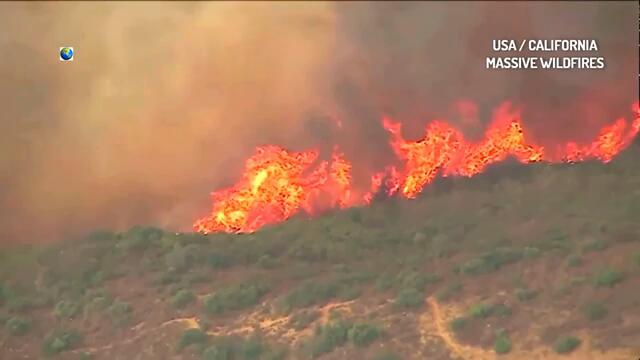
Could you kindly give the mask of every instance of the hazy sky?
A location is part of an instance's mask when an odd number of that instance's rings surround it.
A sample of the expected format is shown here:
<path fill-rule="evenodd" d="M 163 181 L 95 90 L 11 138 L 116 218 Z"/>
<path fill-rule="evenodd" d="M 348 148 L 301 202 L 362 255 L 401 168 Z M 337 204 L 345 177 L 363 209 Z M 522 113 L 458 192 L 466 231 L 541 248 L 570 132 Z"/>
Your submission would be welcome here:
<path fill-rule="evenodd" d="M 209 192 L 238 178 L 243 160 L 257 144 L 275 143 L 298 150 L 314 146 L 328 149 L 335 143 L 341 144 L 350 159 L 363 169 L 375 167 L 390 159 L 386 135 L 378 123 L 384 113 L 406 123 L 410 135 L 419 136 L 425 122 L 439 116 L 462 122 L 455 110 L 459 100 L 477 101 L 483 119 L 502 101 L 510 100 L 523 107 L 525 122 L 542 140 L 592 137 L 600 125 L 628 112 L 629 105 L 637 98 L 637 6 L 634 2 L 428 3 L 216 2 L 57 2 L 19 3 L 1 2 L 0 7 L 0 43 L 6 52 L 0 59 L 2 114 L 0 129 L 0 243 L 50 240 L 100 228 L 123 229 L 140 222 L 187 230 L 193 219 L 209 210 Z M 491 53 L 492 38 L 596 38 L 607 63 L 606 71 L 504 72 L 485 70 L 484 58 Z M 58 46 L 74 46 L 76 54 L 73 64 L 58 61 Z M 338 132 L 337 119 L 344 125 Z"/>

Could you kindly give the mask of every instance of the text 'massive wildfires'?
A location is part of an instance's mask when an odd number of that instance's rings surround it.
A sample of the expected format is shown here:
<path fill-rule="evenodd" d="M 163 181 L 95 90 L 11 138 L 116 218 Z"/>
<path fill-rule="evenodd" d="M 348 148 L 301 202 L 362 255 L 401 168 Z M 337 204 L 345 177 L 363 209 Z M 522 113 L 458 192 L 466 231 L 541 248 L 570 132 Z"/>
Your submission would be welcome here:
<path fill-rule="evenodd" d="M 530 39 L 515 40 L 511 39 L 494 39 L 492 43 L 492 51 L 498 53 L 508 53 L 516 55 L 486 57 L 485 63 L 487 69 L 508 70 L 534 70 L 538 69 L 557 70 L 600 70 L 605 69 L 605 60 L 603 56 L 598 56 L 599 48 L 597 40 L 561 39 L 548 40 Z M 584 56 L 578 55 L 585 52 Z"/>

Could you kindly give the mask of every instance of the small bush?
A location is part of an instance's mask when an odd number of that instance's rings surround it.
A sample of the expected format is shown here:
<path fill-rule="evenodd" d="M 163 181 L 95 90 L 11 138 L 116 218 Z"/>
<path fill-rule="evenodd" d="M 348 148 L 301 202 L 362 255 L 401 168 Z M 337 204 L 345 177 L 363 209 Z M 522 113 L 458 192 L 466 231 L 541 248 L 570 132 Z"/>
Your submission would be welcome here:
<path fill-rule="evenodd" d="M 603 304 L 598 302 L 593 302 L 595 303 L 590 303 L 584 306 L 582 310 L 584 315 L 591 321 L 595 321 L 603 319 L 607 314 L 608 312 L 606 308 Z"/>
<path fill-rule="evenodd" d="M 374 360 L 401 360 L 401 357 L 394 353 L 390 352 L 385 352 L 385 353 L 377 355 L 372 359 Z"/>
<path fill-rule="evenodd" d="M 538 295 L 537 291 L 531 289 L 525 288 L 518 288 L 520 289 L 516 289 L 515 294 L 519 301 L 524 302 L 529 301 L 533 299 Z"/>
<path fill-rule="evenodd" d="M 549 231 L 550 239 L 539 244 L 540 250 L 549 251 L 555 251 L 566 252 L 570 250 L 572 246 L 571 240 L 569 235 L 565 231 L 558 229 L 553 229 Z"/>
<path fill-rule="evenodd" d="M 593 280 L 595 286 L 600 287 L 612 287 L 617 284 L 621 282 L 624 278 L 624 273 L 611 269 L 606 269 L 595 274 Z"/>
<path fill-rule="evenodd" d="M 269 347 L 263 354 L 261 360 L 286 360 L 289 352 L 287 347 L 283 346 L 278 346 L 274 347 Z"/>
<path fill-rule="evenodd" d="M 239 346 L 238 353 L 240 354 L 240 358 L 248 360 L 255 360 L 260 359 L 262 355 L 266 352 L 267 348 L 266 346 L 260 338 L 253 336 L 243 341 Z"/>
<path fill-rule="evenodd" d="M 181 336 L 177 345 L 177 351 L 179 352 L 188 347 L 192 345 L 201 344 L 206 344 L 209 339 L 207 333 L 198 328 L 192 328 L 184 331 Z"/>
<path fill-rule="evenodd" d="M 7 320 L 5 325 L 9 333 L 14 336 L 22 336 L 28 333 L 31 327 L 31 323 L 28 319 L 21 317 L 12 317 Z"/>
<path fill-rule="evenodd" d="M 461 265 L 458 270 L 463 274 L 476 275 L 496 271 L 506 265 L 520 261 L 523 255 L 522 252 L 517 250 L 506 247 L 500 247 L 483 254 L 479 257 L 472 259 Z"/>
<path fill-rule="evenodd" d="M 460 293 L 463 287 L 462 283 L 455 281 L 451 283 L 447 286 L 447 287 L 441 290 L 436 294 L 436 298 L 440 301 L 444 301 L 449 299 L 456 294 Z"/>
<path fill-rule="evenodd" d="M 636 254 L 635 256 L 634 254 L 633 260 L 634 264 L 639 267 L 640 267 L 640 254 Z"/>
<path fill-rule="evenodd" d="M 318 318 L 319 314 L 317 311 L 303 311 L 291 317 L 289 321 L 289 326 L 298 331 L 305 329 L 310 324 Z"/>
<path fill-rule="evenodd" d="M 363 347 L 367 346 L 376 340 L 380 335 L 380 331 L 378 327 L 374 325 L 362 323 L 363 324 L 357 324 L 350 328 L 348 332 L 348 337 L 351 342 L 357 346 Z"/>
<path fill-rule="evenodd" d="M 376 280 L 375 287 L 378 290 L 383 291 L 392 288 L 395 283 L 395 277 L 388 273 L 384 273 Z"/>
<path fill-rule="evenodd" d="M 539 257 L 541 253 L 541 250 L 535 247 L 525 247 L 523 250 L 523 257 L 527 259 L 531 259 Z"/>
<path fill-rule="evenodd" d="M 43 349 L 44 355 L 52 356 L 60 353 L 66 351 L 71 350 L 77 346 L 82 341 L 82 337 L 77 331 L 71 330 L 56 330 L 46 335 L 44 339 Z"/>
<path fill-rule="evenodd" d="M 208 283 L 212 280 L 211 279 L 210 275 L 205 273 L 199 272 L 190 272 L 186 274 L 185 274 L 183 278 L 184 278 L 184 282 L 191 285 L 196 284 Z"/>
<path fill-rule="evenodd" d="M 491 311 L 493 315 L 501 317 L 507 317 L 511 315 L 512 315 L 512 309 L 507 306 L 503 304 L 497 304 L 493 306 Z"/>
<path fill-rule="evenodd" d="M 233 265 L 231 264 L 233 263 L 230 257 L 217 253 L 212 253 L 209 257 L 208 262 L 211 267 L 215 269 L 224 269 L 228 268 Z"/>
<path fill-rule="evenodd" d="M 450 322 L 449 326 L 454 333 L 458 333 L 463 330 L 466 326 L 469 320 L 465 317 L 457 317 Z"/>
<path fill-rule="evenodd" d="M 128 303 L 120 301 L 114 301 L 107 310 L 109 317 L 114 325 L 119 326 L 123 326 L 127 324 L 130 320 L 131 315 L 132 311 L 132 307 Z"/>
<path fill-rule="evenodd" d="M 358 298 L 362 295 L 362 291 L 359 287 L 355 286 L 341 286 L 338 291 L 337 296 L 340 300 L 345 301 L 353 300 Z"/>
<path fill-rule="evenodd" d="M 493 307 L 491 305 L 484 303 L 481 303 L 474 305 L 470 308 L 469 312 L 470 316 L 477 318 L 486 318 L 492 315 L 493 311 Z"/>
<path fill-rule="evenodd" d="M 236 352 L 234 347 L 232 343 L 226 342 L 219 342 L 206 348 L 203 353 L 203 360 L 233 360 Z"/>
<path fill-rule="evenodd" d="M 567 256 L 566 260 L 567 266 L 572 267 L 578 267 L 582 265 L 583 263 L 583 258 L 576 254 L 571 254 Z"/>
<path fill-rule="evenodd" d="M 266 255 L 263 255 L 258 259 L 257 264 L 258 266 L 264 269 L 272 269 L 276 267 L 277 263 L 277 261 L 269 255 L 265 254 Z"/>
<path fill-rule="evenodd" d="M 69 301 L 59 301 L 55 306 L 54 310 L 54 314 L 58 320 L 66 320 L 71 319 L 80 312 L 80 307 L 77 303 Z"/>
<path fill-rule="evenodd" d="M 340 287 L 335 283 L 320 283 L 311 281 L 307 281 L 300 286 L 291 291 L 288 295 L 286 295 L 283 301 L 283 305 L 288 309 L 308 307 L 328 300 L 336 296 Z"/>
<path fill-rule="evenodd" d="M 325 326 L 321 326 L 316 329 L 316 335 L 312 345 L 311 355 L 315 358 L 319 356 L 330 352 L 346 343 L 348 338 L 348 331 L 351 325 L 342 320 L 338 320 Z"/>
<path fill-rule="evenodd" d="M 510 339 L 505 335 L 501 335 L 496 337 L 496 339 L 494 343 L 494 349 L 497 354 L 506 354 L 510 352 L 512 348 L 512 345 Z"/>
<path fill-rule="evenodd" d="M 413 288 L 403 288 L 398 294 L 394 302 L 395 305 L 401 308 L 416 308 L 422 306 L 424 302 L 424 297 L 423 293 Z"/>
<path fill-rule="evenodd" d="M 570 353 L 574 350 L 581 344 L 581 340 L 575 337 L 571 336 L 563 336 L 556 341 L 554 345 L 554 349 L 557 353 L 562 354 Z"/>
<path fill-rule="evenodd" d="M 181 309 L 185 307 L 196 300 L 195 296 L 192 292 L 188 290 L 182 289 L 175 293 L 170 300 L 171 304 L 174 308 Z"/>
<path fill-rule="evenodd" d="M 116 246 L 122 249 L 126 252 L 131 251 L 143 251 L 162 238 L 163 234 L 162 230 L 152 227 L 134 226 L 126 233 L 123 236 Z"/>
<path fill-rule="evenodd" d="M 204 310 L 210 314 L 219 314 L 227 311 L 244 309 L 257 304 L 260 300 L 268 291 L 268 287 L 263 285 L 249 284 L 241 284 L 241 285 L 224 288 L 214 294 L 206 296 L 204 300 Z"/>
<path fill-rule="evenodd" d="M 400 283 L 403 288 L 412 288 L 422 292 L 425 290 L 427 285 L 433 284 L 438 282 L 442 279 L 438 275 L 432 274 L 428 274 L 416 272 L 411 272 L 401 277 Z"/>
<path fill-rule="evenodd" d="M 585 252 L 602 251 L 606 249 L 607 248 L 607 244 L 604 240 L 600 239 L 594 239 L 584 245 L 583 249 Z"/>

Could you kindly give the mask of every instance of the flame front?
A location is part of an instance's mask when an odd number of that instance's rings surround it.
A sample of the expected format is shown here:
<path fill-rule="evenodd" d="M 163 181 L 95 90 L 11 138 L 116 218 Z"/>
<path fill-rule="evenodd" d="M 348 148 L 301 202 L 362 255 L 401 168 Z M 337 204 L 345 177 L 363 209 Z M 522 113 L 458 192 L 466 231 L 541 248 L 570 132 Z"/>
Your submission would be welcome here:
<path fill-rule="evenodd" d="M 630 145 L 640 131 L 640 106 L 637 102 L 633 107 L 635 117 L 630 124 L 622 118 L 603 128 L 592 143 L 580 144 L 570 141 L 554 149 L 548 150 L 534 143 L 527 137 L 519 114 L 506 104 L 499 107 L 483 138 L 477 142 L 467 141 L 461 132 L 446 122 L 440 120 L 429 123 L 423 138 L 414 142 L 402 137 L 401 124 L 385 118 L 382 125 L 391 136 L 390 144 L 400 163 L 387 166 L 384 170 L 372 174 L 369 190 L 360 192 L 353 188 L 352 177 L 352 166 L 336 146 L 330 162 L 318 161 L 319 153 L 315 150 L 292 152 L 273 145 L 258 148 L 255 154 L 246 161 L 243 177 L 235 186 L 212 193 L 213 207 L 211 215 L 197 220 L 194 225 L 194 230 L 202 233 L 221 232 L 253 232 L 266 225 L 284 221 L 300 211 L 312 214 L 323 208 L 344 208 L 368 204 L 383 187 L 387 195 L 399 194 L 406 198 L 413 199 L 438 176 L 462 176 L 471 177 L 484 171 L 490 165 L 512 157 L 524 164 L 536 162 L 577 162 L 589 160 L 596 160 L 606 163 Z"/>

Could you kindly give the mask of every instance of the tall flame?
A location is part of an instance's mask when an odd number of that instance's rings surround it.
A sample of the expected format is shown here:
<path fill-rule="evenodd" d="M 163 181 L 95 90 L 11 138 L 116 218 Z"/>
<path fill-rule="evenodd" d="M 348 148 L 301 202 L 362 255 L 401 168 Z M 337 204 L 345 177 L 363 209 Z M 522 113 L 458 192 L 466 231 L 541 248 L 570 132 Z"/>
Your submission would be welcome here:
<path fill-rule="evenodd" d="M 301 210 L 311 214 L 323 208 L 345 208 L 369 203 L 383 188 L 388 195 L 396 194 L 411 199 L 415 197 L 438 176 L 474 176 L 484 171 L 490 165 L 512 157 L 524 164 L 536 162 L 577 162 L 589 160 L 596 160 L 606 163 L 631 144 L 640 131 L 640 106 L 637 102 L 633 107 L 635 117 L 630 124 L 622 118 L 601 129 L 595 140 L 587 144 L 581 144 L 571 141 L 554 149 L 547 149 L 534 143 L 527 137 L 518 112 L 512 110 L 509 104 L 504 104 L 498 108 L 482 139 L 476 142 L 467 141 L 461 132 L 444 121 L 440 120 L 429 123 L 423 138 L 414 142 L 403 138 L 400 124 L 388 118 L 383 119 L 383 126 L 391 136 L 390 144 L 401 165 L 388 165 L 383 171 L 373 173 L 368 191 L 360 192 L 353 188 L 351 171 L 353 167 L 336 146 L 330 161 L 318 161 L 319 153 L 314 150 L 294 152 L 272 145 L 258 148 L 255 154 L 246 161 L 242 178 L 235 186 L 212 193 L 213 207 L 211 215 L 197 220 L 194 225 L 195 230 L 202 233 L 221 232 L 253 232 L 266 225 L 284 221 Z"/>

